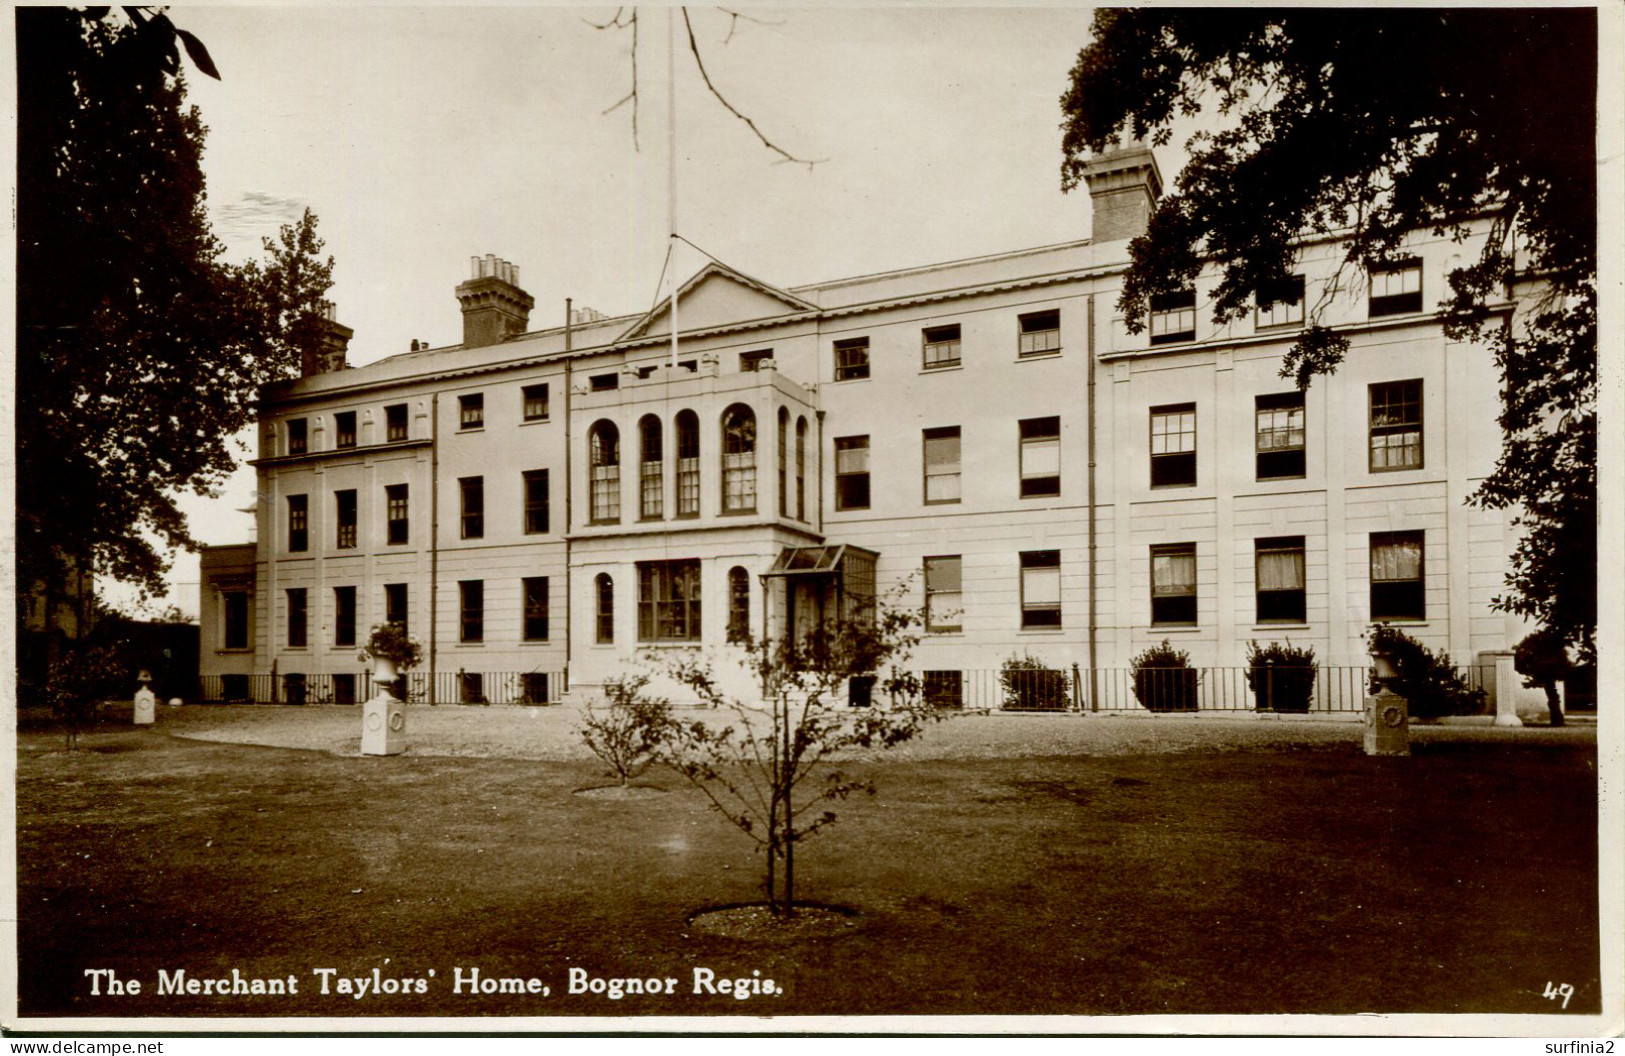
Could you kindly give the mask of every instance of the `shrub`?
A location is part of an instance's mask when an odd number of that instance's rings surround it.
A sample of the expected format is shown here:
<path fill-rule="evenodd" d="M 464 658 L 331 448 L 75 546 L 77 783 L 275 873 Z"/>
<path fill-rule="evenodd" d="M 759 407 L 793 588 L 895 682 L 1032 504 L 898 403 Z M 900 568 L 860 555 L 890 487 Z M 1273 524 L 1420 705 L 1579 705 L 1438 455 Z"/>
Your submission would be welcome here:
<path fill-rule="evenodd" d="M 1030 656 L 1012 657 L 1003 662 L 1000 673 L 1000 683 L 1003 694 L 1003 707 L 1008 710 L 1030 710 L 1053 711 L 1065 710 L 1068 705 L 1068 682 L 1064 671 L 1048 667 L 1041 661 Z"/>
<path fill-rule="evenodd" d="M 1386 652 L 1391 656 L 1398 672 L 1397 677 L 1388 680 L 1388 688 L 1407 699 L 1409 712 L 1413 717 L 1432 718 L 1450 715 L 1469 715 L 1483 713 L 1487 698 L 1482 689 L 1474 689 L 1460 676 L 1448 652 L 1436 653 L 1415 639 L 1394 628 L 1379 624 L 1370 635 L 1370 653 Z M 1374 667 L 1370 674 L 1370 683 L 1374 693 L 1378 685 Z"/>
<path fill-rule="evenodd" d="M 1173 648 L 1165 638 L 1160 644 L 1149 648 L 1131 660 L 1134 692 L 1141 705 L 1154 712 L 1196 710 L 1198 706 L 1198 687 L 1200 673 L 1190 665 L 1188 653 Z"/>
<path fill-rule="evenodd" d="M 1545 692 L 1551 724 L 1555 726 L 1564 724 L 1563 711 L 1556 687 L 1557 682 L 1566 680 L 1573 671 L 1562 636 L 1546 630 L 1533 632 L 1515 646 L 1514 661 L 1515 670 L 1524 677 L 1524 684 L 1529 687 L 1539 687 Z"/>
<path fill-rule="evenodd" d="M 659 751 L 671 735 L 675 725 L 668 699 L 644 696 L 642 692 L 649 680 L 645 675 L 605 681 L 603 689 L 609 705 L 604 710 L 590 706 L 580 729 L 584 744 L 607 765 L 623 787 L 646 771 L 657 760 Z"/>
<path fill-rule="evenodd" d="M 1289 640 L 1284 645 L 1273 641 L 1261 649 L 1255 641 L 1249 641 L 1246 655 L 1247 663 L 1246 676 L 1248 687 L 1254 692 L 1257 711 L 1304 713 L 1308 711 L 1312 700 L 1318 667 L 1312 647 L 1293 647 Z"/>
<path fill-rule="evenodd" d="M 377 658 L 394 662 L 398 672 L 403 674 L 421 662 L 421 645 L 409 636 L 401 625 L 396 623 L 382 623 L 373 627 L 366 644 L 357 656 L 363 663 Z"/>

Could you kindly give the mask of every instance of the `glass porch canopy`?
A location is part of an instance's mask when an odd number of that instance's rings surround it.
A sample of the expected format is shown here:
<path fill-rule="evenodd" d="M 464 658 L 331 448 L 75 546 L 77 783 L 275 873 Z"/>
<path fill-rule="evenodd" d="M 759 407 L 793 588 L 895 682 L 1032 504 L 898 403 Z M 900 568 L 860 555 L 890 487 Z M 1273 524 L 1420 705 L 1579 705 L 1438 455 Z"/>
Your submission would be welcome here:
<path fill-rule="evenodd" d="M 785 579 L 787 587 L 800 582 L 808 587 L 834 585 L 844 616 L 849 618 L 861 609 L 872 611 L 875 593 L 875 569 L 878 556 L 877 552 L 846 544 L 785 547 L 763 578 L 779 577 Z M 796 590 L 790 593 L 790 604 L 794 609 Z"/>

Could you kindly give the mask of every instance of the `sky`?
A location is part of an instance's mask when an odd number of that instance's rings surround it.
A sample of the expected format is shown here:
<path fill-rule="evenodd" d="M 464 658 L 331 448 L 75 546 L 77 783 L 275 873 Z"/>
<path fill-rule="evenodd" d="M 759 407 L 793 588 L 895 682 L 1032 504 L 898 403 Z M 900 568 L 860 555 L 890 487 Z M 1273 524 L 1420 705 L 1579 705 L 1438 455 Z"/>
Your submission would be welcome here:
<path fill-rule="evenodd" d="M 190 97 L 209 129 L 205 158 L 211 220 L 232 261 L 260 255 L 260 241 L 311 207 L 336 266 L 332 292 L 339 321 L 355 329 L 349 360 L 359 366 L 408 349 L 414 339 L 437 346 L 461 341 L 461 319 L 452 290 L 469 275 L 469 257 L 491 253 L 520 265 L 522 286 L 536 299 L 532 328 L 562 324 L 565 299 L 612 314 L 645 310 L 657 295 L 668 230 L 667 25 L 670 8 L 638 8 L 638 138 L 634 144 L 631 103 L 605 114 L 633 85 L 632 32 L 594 27 L 614 19 L 617 8 L 332 6 L 293 8 L 180 6 L 170 16 L 207 44 L 222 80 L 189 74 Z M 697 42 L 715 86 L 777 145 L 812 166 L 784 162 L 710 96 L 691 59 L 681 18 L 676 22 L 676 230 L 701 248 L 762 281 L 787 286 L 1088 237 L 1088 195 L 1060 192 L 1060 98 L 1093 14 L 1081 8 L 795 8 L 689 9 Z M 216 500 L 185 499 L 193 535 L 211 545 L 251 539 L 254 472 L 243 466 Z M 177 556 L 169 602 L 197 613 L 197 557 Z M 685 278 L 704 258 L 689 250 L 675 268 Z"/>

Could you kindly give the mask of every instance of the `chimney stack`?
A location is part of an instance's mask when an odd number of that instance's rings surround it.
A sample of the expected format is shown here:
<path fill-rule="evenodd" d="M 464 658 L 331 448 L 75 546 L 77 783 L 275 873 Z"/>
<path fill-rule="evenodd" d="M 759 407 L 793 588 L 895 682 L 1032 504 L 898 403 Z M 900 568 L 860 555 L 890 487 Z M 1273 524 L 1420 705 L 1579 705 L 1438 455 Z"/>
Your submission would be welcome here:
<path fill-rule="evenodd" d="M 1162 180 L 1154 155 L 1142 141 L 1132 140 L 1126 145 L 1114 145 L 1089 160 L 1084 167 L 1084 177 L 1088 185 L 1093 211 L 1092 242 L 1106 242 L 1132 238 L 1144 233 L 1162 190 Z"/>
<path fill-rule="evenodd" d="M 301 373 L 304 377 L 348 369 L 347 358 L 347 346 L 354 334 L 354 330 L 337 322 L 334 302 L 323 300 L 318 305 L 317 333 L 319 338 L 319 348 L 305 350 L 302 358 Z"/>
<path fill-rule="evenodd" d="M 463 348 L 477 348 L 495 344 L 528 330 L 529 313 L 535 300 L 519 286 L 519 267 L 488 253 L 487 256 L 471 258 L 471 277 L 456 288 L 464 322 Z"/>

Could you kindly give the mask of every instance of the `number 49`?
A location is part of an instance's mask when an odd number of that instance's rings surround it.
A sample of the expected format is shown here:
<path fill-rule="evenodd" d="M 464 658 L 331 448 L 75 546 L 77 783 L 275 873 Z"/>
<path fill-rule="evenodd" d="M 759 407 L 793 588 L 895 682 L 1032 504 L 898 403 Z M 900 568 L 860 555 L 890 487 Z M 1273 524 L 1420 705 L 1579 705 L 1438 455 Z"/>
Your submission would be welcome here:
<path fill-rule="evenodd" d="M 1566 983 L 1555 986 L 1552 982 L 1547 981 L 1543 995 L 1548 1000 L 1562 999 L 1562 1008 L 1566 1010 L 1568 1003 L 1574 992 L 1572 985 Z"/>

